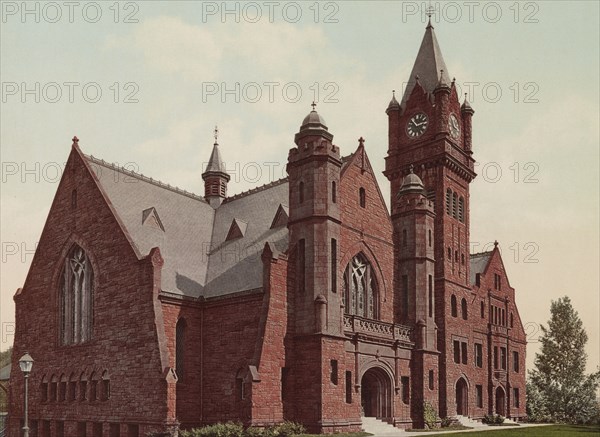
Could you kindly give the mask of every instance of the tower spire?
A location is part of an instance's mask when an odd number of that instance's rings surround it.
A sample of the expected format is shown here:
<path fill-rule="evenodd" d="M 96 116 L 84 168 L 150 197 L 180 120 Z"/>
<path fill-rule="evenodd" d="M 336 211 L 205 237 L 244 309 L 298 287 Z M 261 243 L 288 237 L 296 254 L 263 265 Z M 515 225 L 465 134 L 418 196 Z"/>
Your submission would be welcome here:
<path fill-rule="evenodd" d="M 225 199 L 227 191 L 227 184 L 230 179 L 230 175 L 226 171 L 225 165 L 222 159 L 219 147 L 218 140 L 219 129 L 215 125 L 214 134 L 214 142 L 213 147 L 206 170 L 202 175 L 202 177 L 205 183 L 205 198 L 213 208 L 217 208 L 222 202 Z"/>
<path fill-rule="evenodd" d="M 410 96 L 417 81 L 416 76 L 420 84 L 426 91 L 431 94 L 439 82 L 447 84 L 451 83 L 451 77 L 446 66 L 444 59 L 431 22 L 431 17 L 433 14 L 433 7 L 427 8 L 427 15 L 430 19 L 423 38 L 401 101 L 401 107 L 405 108 L 407 100 Z"/>

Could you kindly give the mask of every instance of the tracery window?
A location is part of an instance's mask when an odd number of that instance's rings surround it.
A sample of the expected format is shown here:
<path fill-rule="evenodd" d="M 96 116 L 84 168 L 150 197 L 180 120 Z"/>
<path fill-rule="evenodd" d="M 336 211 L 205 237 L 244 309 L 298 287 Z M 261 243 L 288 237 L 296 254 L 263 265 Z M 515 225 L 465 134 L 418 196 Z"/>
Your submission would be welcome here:
<path fill-rule="evenodd" d="M 376 279 L 372 267 L 364 255 L 360 253 L 353 258 L 346 268 L 344 275 L 344 299 L 345 313 L 368 318 L 378 318 L 378 291 Z"/>
<path fill-rule="evenodd" d="M 93 316 L 93 295 L 94 279 L 92 267 L 89 258 L 83 249 L 75 244 L 66 259 L 61 277 L 59 311 L 60 309 L 60 342 L 65 345 L 81 343 L 90 340 L 92 336 Z"/>

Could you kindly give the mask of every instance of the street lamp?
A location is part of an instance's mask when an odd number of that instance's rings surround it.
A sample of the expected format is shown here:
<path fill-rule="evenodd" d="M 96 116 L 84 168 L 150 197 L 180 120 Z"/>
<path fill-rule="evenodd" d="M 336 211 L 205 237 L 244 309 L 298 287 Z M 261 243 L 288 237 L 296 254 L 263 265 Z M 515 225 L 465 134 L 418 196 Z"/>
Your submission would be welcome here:
<path fill-rule="evenodd" d="M 32 358 L 29 353 L 25 353 L 19 361 L 20 368 L 24 375 L 25 380 L 24 395 L 24 416 L 23 437 L 29 437 L 28 416 L 28 381 L 29 373 L 31 372 L 34 360 Z"/>

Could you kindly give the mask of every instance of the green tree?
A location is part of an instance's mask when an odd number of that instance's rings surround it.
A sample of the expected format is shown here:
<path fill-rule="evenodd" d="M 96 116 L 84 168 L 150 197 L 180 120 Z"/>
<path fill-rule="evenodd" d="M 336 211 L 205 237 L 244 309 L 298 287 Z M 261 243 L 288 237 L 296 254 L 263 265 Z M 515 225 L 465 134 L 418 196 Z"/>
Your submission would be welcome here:
<path fill-rule="evenodd" d="M 528 417 L 534 421 L 547 421 L 565 423 L 589 423 L 598 415 L 598 404 L 596 400 L 596 393 L 600 380 L 600 371 L 589 375 L 585 374 L 587 356 L 585 348 L 588 338 L 578 313 L 573 309 L 570 298 L 566 296 L 551 303 L 551 317 L 547 327 L 541 326 L 541 351 L 535 356 L 535 368 L 529 372 L 527 409 Z"/>

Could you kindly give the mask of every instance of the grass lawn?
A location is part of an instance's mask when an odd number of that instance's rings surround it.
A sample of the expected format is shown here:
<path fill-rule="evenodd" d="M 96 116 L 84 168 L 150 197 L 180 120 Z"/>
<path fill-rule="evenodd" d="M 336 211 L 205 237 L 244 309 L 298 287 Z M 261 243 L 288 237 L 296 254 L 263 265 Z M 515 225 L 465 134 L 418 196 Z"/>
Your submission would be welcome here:
<path fill-rule="evenodd" d="M 492 428 L 488 431 L 449 434 L 452 437 L 472 437 L 476 436 L 501 437 L 519 437 L 523 436 L 536 437 L 589 437 L 600 436 L 600 426 L 587 426 L 565 425 L 550 425 L 552 426 L 529 427 L 524 427 L 513 429 L 494 429 Z M 441 434 L 433 434 L 436 435 L 443 435 Z"/>

